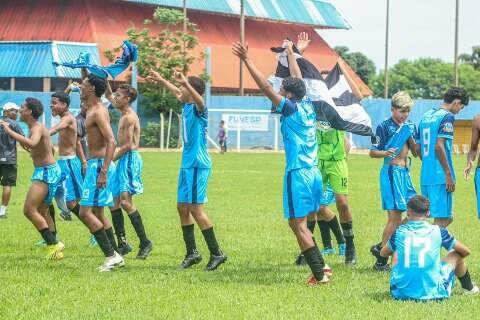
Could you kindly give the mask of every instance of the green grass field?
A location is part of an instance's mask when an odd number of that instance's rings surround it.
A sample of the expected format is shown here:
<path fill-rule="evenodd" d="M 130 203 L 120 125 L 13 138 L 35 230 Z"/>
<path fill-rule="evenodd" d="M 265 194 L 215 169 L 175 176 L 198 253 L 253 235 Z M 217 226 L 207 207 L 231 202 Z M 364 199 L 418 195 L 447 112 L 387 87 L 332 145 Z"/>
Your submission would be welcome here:
<path fill-rule="evenodd" d="M 459 285 L 455 286 L 453 299 L 439 303 L 394 302 L 389 295 L 388 275 L 372 271 L 373 260 L 368 248 L 379 240 L 385 219 L 380 204 L 378 173 L 382 161 L 355 154 L 349 158 L 350 182 L 350 201 L 353 213 L 359 262 L 355 268 L 347 268 L 338 256 L 327 258 L 327 263 L 335 269 L 332 281 L 328 286 L 310 288 L 304 285 L 309 272 L 308 267 L 297 267 L 292 263 L 299 249 L 282 213 L 283 154 L 239 154 L 213 155 L 213 170 L 209 186 L 207 211 L 214 224 L 220 244 L 230 259 L 217 272 L 202 271 L 208 259 L 208 251 L 199 230 L 195 230 L 198 244 L 205 261 L 189 270 L 179 270 L 178 266 L 184 255 L 184 245 L 176 211 L 176 190 L 180 153 L 143 153 L 145 194 L 136 198 L 136 204 L 143 216 L 147 231 L 154 244 L 154 251 L 147 261 L 135 261 L 133 252 L 126 257 L 126 268 L 110 273 L 100 273 L 95 270 L 104 261 L 99 248 L 88 248 L 88 231 L 80 222 L 58 222 L 59 233 L 66 246 L 64 260 L 59 262 L 44 261 L 44 250 L 32 246 L 41 237 L 22 214 L 22 207 L 32 169 L 31 161 L 23 151 L 20 156 L 18 187 L 14 190 L 7 220 L 0 220 L 0 319 L 250 319 L 254 318 L 275 319 L 317 318 L 322 319 L 381 319 L 394 318 L 443 319 L 476 318 L 480 305 L 478 297 L 461 296 Z M 480 282 L 478 225 L 473 184 L 464 182 L 460 175 L 465 159 L 457 156 L 454 160 L 459 181 L 455 195 L 456 219 L 450 230 L 470 247 L 473 253 L 468 260 L 472 277 Z M 127 235 L 132 245 L 139 243 L 126 217 Z M 419 179 L 419 163 L 414 161 L 413 178 L 417 188 Z"/>

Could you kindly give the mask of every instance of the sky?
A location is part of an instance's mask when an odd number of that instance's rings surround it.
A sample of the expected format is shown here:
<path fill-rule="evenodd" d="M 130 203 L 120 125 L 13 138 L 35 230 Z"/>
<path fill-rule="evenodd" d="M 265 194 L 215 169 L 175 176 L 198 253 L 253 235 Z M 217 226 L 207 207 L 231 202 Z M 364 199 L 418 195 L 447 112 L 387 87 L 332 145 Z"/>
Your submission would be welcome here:
<path fill-rule="evenodd" d="M 455 0 L 390 0 L 390 22 L 389 63 L 390 67 L 401 59 L 412 60 L 421 57 L 430 57 L 439 58 L 448 62 L 453 62 L 454 58 L 455 12 Z M 351 51 L 360 51 L 373 60 L 378 70 L 384 68 L 385 38 L 386 0 L 326 0 L 333 4 L 353 28 L 349 30 L 319 30 L 319 34 L 333 47 L 340 45 L 349 47 Z M 480 45 L 480 0 L 460 0 L 459 13 L 459 53 L 470 53 L 473 45 Z"/>

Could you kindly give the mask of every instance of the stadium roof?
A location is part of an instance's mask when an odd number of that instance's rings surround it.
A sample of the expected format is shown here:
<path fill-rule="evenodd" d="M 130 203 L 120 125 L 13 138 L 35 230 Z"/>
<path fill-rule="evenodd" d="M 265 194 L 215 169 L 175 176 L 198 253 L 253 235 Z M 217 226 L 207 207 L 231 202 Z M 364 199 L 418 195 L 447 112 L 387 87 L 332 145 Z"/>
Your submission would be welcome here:
<path fill-rule="evenodd" d="M 39 41 L 35 42 L 0 42 L 0 68 L 2 77 L 56 77 L 81 78 L 80 70 L 76 70 L 64 67 L 55 67 L 51 62 L 70 61 L 78 58 L 80 52 L 89 52 L 96 63 L 100 62 L 99 53 L 96 44 L 47 41 Z"/>
<path fill-rule="evenodd" d="M 307 25 L 323 28 L 350 29 L 350 25 L 341 15 L 332 4 L 324 1 L 314 0 L 245 0 L 245 15 L 250 18 L 266 20 L 280 21 L 284 22 Z M 240 15 L 240 0 L 186 0 L 187 9 L 220 14 L 238 16 Z M 183 8 L 183 0 L 123 0 L 123 1 L 178 8 Z"/>

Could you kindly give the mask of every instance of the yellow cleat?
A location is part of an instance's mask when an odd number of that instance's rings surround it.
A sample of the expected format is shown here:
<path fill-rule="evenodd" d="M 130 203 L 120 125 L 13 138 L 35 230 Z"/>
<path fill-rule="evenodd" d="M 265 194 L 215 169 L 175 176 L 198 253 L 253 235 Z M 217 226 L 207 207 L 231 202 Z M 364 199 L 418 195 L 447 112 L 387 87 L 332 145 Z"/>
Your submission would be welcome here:
<path fill-rule="evenodd" d="M 48 259 L 46 260 L 56 260 L 54 261 L 62 260 L 64 256 L 63 257 L 64 244 L 61 242 L 56 243 L 58 244 L 52 245 L 48 245 L 47 247 L 47 251 L 48 253 L 46 258 Z"/>

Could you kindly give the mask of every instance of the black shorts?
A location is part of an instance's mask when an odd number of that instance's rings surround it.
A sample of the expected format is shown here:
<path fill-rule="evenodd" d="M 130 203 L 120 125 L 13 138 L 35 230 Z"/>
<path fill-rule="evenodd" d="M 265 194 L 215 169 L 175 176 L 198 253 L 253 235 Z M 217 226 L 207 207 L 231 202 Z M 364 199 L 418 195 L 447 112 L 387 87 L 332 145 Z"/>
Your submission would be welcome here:
<path fill-rule="evenodd" d="M 16 186 L 17 174 L 17 165 L 15 164 L 0 164 L 0 184 L 3 186 Z"/>

